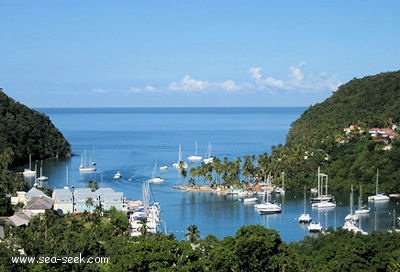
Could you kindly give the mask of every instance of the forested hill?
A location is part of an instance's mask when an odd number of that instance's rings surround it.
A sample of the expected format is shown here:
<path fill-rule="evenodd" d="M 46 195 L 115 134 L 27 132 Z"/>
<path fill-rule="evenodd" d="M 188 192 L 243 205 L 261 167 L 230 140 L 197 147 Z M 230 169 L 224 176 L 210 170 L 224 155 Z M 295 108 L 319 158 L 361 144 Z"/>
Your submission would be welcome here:
<path fill-rule="evenodd" d="M 59 130 L 53 125 L 48 116 L 31 109 L 15 101 L 6 95 L 0 87 L 0 114 L 1 118 L 0 125 L 0 150 L 1 166 L 17 166 L 28 162 L 30 153 L 32 156 L 32 160 L 36 160 L 48 158 L 63 157 L 67 157 L 71 156 L 71 150 L 70 145 Z"/>
<path fill-rule="evenodd" d="M 287 138 L 287 144 L 292 144 L 298 142 L 303 142 L 301 135 L 305 136 L 311 141 L 319 141 L 333 133 L 342 132 L 344 128 L 353 124 L 364 125 L 368 127 L 376 126 L 381 127 L 386 126 L 392 122 L 398 122 L 400 119 L 400 71 L 383 73 L 373 76 L 368 76 L 361 79 L 354 79 L 343 85 L 330 97 L 323 102 L 309 108 L 292 126 Z"/>
<path fill-rule="evenodd" d="M 327 99 L 323 102 L 310 107 L 292 125 L 286 140 L 286 144 L 275 148 L 273 158 L 283 154 L 285 159 L 282 168 L 290 169 L 293 187 L 302 188 L 303 183 L 312 186 L 319 165 L 325 173 L 329 175 L 329 186 L 334 189 L 348 189 L 350 184 L 359 185 L 365 185 L 368 191 L 373 191 L 378 167 L 379 169 L 379 188 L 388 192 L 400 191 L 400 145 L 398 136 L 393 139 L 382 137 L 374 137 L 368 132 L 372 127 L 393 129 L 394 133 L 400 134 L 400 130 L 395 128 L 400 126 L 400 71 L 383 73 L 358 79 L 354 79 L 343 85 Z M 352 124 L 355 129 L 347 133 L 344 129 L 350 127 Z"/>

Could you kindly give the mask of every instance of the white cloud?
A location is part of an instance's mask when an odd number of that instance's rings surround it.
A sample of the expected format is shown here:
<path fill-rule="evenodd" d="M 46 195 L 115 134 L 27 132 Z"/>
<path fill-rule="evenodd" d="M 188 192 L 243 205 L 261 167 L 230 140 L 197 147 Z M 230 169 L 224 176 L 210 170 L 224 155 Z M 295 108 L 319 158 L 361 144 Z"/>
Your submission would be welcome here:
<path fill-rule="evenodd" d="M 181 80 L 177 82 L 173 81 L 165 87 L 154 87 L 154 85 L 149 84 L 142 87 L 133 87 L 123 90 L 109 90 L 100 88 L 92 90 L 92 92 L 98 94 L 121 93 L 137 94 L 138 93 L 161 93 L 165 91 L 184 91 L 188 93 L 195 92 L 193 93 L 222 92 L 245 92 L 264 91 L 273 92 L 277 91 L 297 93 L 313 93 L 327 91 L 335 91 L 341 83 L 335 75 L 329 75 L 325 73 L 311 74 L 305 72 L 306 63 L 303 60 L 296 65 L 289 66 L 288 73 L 285 78 L 278 78 L 268 75 L 262 75 L 263 68 L 259 67 L 252 67 L 247 71 L 251 78 L 238 83 L 232 79 L 228 79 L 223 81 L 208 81 L 195 79 L 188 75 L 184 76 Z"/>
<path fill-rule="evenodd" d="M 216 83 L 215 86 L 221 88 L 222 90 L 229 91 L 236 91 L 241 89 L 241 87 L 236 84 L 233 80 L 227 80 L 220 83 Z"/>
<path fill-rule="evenodd" d="M 191 76 L 184 76 L 181 81 L 177 83 L 175 82 L 170 83 L 168 89 L 176 91 L 197 91 L 205 89 L 208 85 L 209 87 L 209 83 L 206 81 L 196 80 L 189 77 Z"/>
<path fill-rule="evenodd" d="M 329 76 L 325 73 L 319 73 L 318 75 L 310 74 L 304 74 L 303 69 L 306 64 L 303 60 L 297 65 L 293 65 L 289 67 L 289 73 L 285 79 L 278 79 L 271 77 L 266 77 L 261 74 L 262 68 L 258 67 L 253 67 L 248 70 L 257 88 L 263 90 L 279 90 L 297 92 L 318 92 L 326 90 L 335 90 L 343 83 L 338 80 L 336 76 Z"/>

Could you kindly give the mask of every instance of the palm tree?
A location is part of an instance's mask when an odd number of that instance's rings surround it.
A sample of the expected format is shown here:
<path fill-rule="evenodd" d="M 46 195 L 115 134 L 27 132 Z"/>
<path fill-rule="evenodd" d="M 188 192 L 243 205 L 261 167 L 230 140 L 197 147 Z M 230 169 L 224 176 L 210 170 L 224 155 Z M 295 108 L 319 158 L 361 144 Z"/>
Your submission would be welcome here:
<path fill-rule="evenodd" d="M 148 222 L 147 217 L 144 217 L 140 218 L 140 225 L 141 223 L 140 231 L 142 236 L 145 237 L 145 236 L 147 232 L 147 224 Z"/>
<path fill-rule="evenodd" d="M 92 206 L 93 206 L 94 202 L 93 198 L 89 197 L 90 198 L 87 198 L 85 202 L 86 206 L 88 209 L 89 211 Z"/>
<path fill-rule="evenodd" d="M 186 232 L 185 237 L 187 237 L 189 242 L 193 244 L 200 238 L 200 233 L 201 233 L 198 229 L 196 225 L 191 225 L 187 227 L 187 234 Z"/>

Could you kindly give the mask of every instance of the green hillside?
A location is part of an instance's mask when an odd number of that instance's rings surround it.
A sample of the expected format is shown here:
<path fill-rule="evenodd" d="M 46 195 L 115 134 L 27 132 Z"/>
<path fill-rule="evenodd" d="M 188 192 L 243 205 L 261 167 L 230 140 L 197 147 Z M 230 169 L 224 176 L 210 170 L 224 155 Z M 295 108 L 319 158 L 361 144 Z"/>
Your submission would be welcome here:
<path fill-rule="evenodd" d="M 36 160 L 50 158 L 63 157 L 71 157 L 71 149 L 70 145 L 57 128 L 53 125 L 48 116 L 31 109 L 15 101 L 6 95 L 0 87 L 0 151 L 2 162 L 2 166 L 17 166 L 28 162 L 30 153 L 32 156 L 32 160 Z"/>
<path fill-rule="evenodd" d="M 388 138 L 380 137 L 372 137 L 368 130 L 373 127 L 386 128 L 391 128 L 400 122 L 400 71 L 383 73 L 358 79 L 354 79 L 342 86 L 326 100 L 307 109 L 298 120 L 293 123 L 287 137 L 285 145 L 274 147 L 272 158 L 276 166 L 274 171 L 286 171 L 289 179 L 289 186 L 299 188 L 305 184 L 312 187 L 316 180 L 317 167 L 321 166 L 323 172 L 329 175 L 329 186 L 333 189 L 347 189 L 352 185 L 362 185 L 368 191 L 373 191 L 376 172 L 379 167 L 379 187 L 388 192 L 395 192 L 400 191 L 400 149 L 399 138 L 390 139 L 387 143 L 382 141 Z M 351 125 L 356 125 L 358 128 L 348 134 L 343 130 Z M 393 132 L 400 133 L 399 129 Z M 275 162 L 279 159 L 279 164 Z"/>

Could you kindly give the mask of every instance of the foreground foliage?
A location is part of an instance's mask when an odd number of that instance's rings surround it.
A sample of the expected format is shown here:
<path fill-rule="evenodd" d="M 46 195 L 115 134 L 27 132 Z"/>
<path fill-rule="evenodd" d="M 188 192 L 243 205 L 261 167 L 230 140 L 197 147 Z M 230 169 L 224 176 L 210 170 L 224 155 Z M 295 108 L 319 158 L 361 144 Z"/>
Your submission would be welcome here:
<path fill-rule="evenodd" d="M 330 230 L 330 234 L 322 234 L 315 238 L 307 237 L 302 241 L 288 244 L 282 241 L 278 232 L 258 225 L 243 226 L 237 231 L 235 236 L 228 236 L 221 240 L 211 235 L 193 242 L 176 240 L 173 235 L 158 233 L 152 236 L 130 237 L 127 232 L 128 220 L 121 212 L 110 210 L 108 218 L 102 218 L 95 213 L 80 217 L 68 214 L 64 217 L 59 217 L 54 213 L 49 211 L 32 219 L 29 225 L 24 228 L 15 228 L 5 225 L 6 239 L 0 242 L 0 271 L 130 271 L 398 271 L 400 264 L 400 233 L 391 233 L 375 232 L 368 235 L 357 235 L 340 229 L 336 231 Z M 29 264 L 13 263 L 11 257 L 20 255 L 17 249 L 22 249 L 26 256 L 36 257 L 51 256 L 60 257 L 64 256 L 101 257 L 108 257 L 108 263 L 89 263 L 70 264 L 66 263 L 50 264 Z M 195 226 L 189 226 L 188 230 L 189 234 Z"/>

